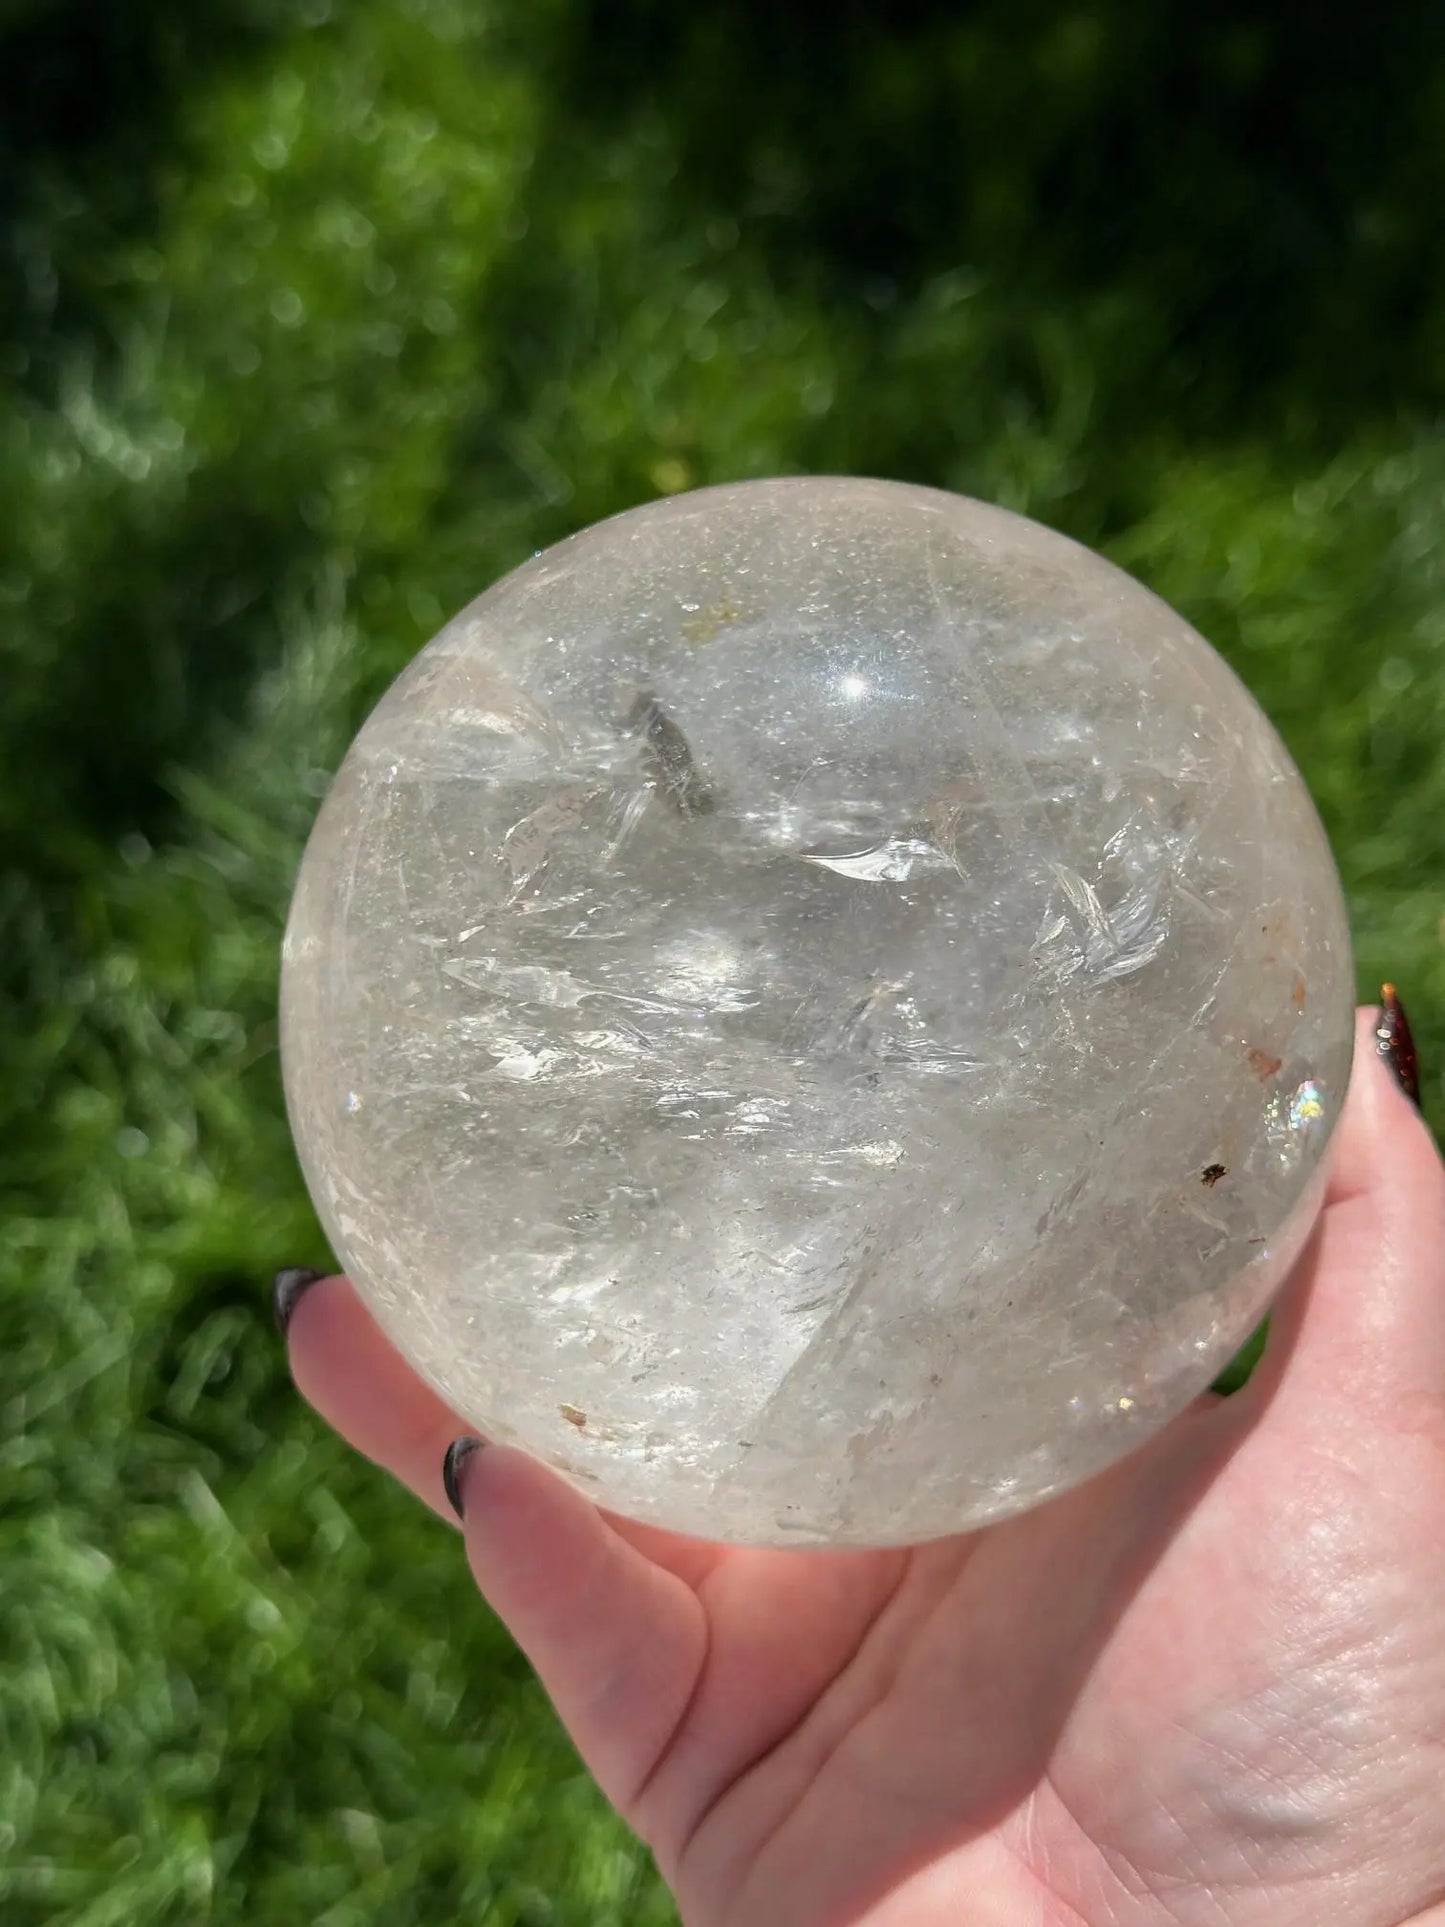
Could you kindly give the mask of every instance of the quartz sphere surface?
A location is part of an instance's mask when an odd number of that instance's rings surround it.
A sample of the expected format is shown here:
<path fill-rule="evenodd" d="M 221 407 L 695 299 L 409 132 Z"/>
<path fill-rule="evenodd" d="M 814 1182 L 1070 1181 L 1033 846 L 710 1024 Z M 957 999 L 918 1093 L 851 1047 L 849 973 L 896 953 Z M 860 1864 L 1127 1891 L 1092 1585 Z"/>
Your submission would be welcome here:
<path fill-rule="evenodd" d="M 619 1513 L 715 1539 L 791 1545 L 905 1544 L 975 1526 L 1074 1485 L 1140 1443 L 1199 1392 L 1249 1333 L 1308 1233 L 1351 1060 L 1353 982 L 1342 893 L 1311 799 L 1274 730 L 1226 664 L 1180 617 L 1110 563 L 1035 523 L 948 493 L 872 480 L 801 478 L 706 489 L 651 504 L 589 528 L 528 561 L 452 619 L 383 697 L 336 774 L 302 864 L 284 948 L 283 1051 L 289 1106 L 308 1182 L 334 1248 L 393 1342 L 479 1432 L 521 1445 Z"/>

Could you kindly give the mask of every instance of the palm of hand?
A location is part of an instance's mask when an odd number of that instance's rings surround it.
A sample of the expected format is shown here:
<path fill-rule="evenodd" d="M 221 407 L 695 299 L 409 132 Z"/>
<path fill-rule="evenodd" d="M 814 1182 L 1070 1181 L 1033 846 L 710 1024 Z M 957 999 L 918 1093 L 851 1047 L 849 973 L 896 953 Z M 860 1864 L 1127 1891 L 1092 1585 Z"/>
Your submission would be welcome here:
<path fill-rule="evenodd" d="M 733 1562 L 711 1573 L 713 1684 L 704 1688 L 681 1738 L 691 1757 L 654 1779 L 639 1819 L 687 1842 L 671 1871 L 691 1917 L 744 1922 L 822 1920 L 1017 1922 L 1402 1922 L 1445 1889 L 1445 1600 L 1445 1434 L 1342 1441 L 1241 1430 L 1228 1407 L 1196 1410 L 1161 1446 L 1062 1502 L 971 1538 L 853 1564 L 845 1582 Z M 786 1736 L 716 1795 L 713 1782 L 730 1759 L 754 1757 L 763 1709 Z M 759 1668 L 752 1626 L 782 1620 L 788 1641 Z M 1377 1856 L 1381 1813 L 1391 1814 L 1398 1850 Z M 705 1815 L 690 1833 L 678 1825 L 701 1801 Z"/>
<path fill-rule="evenodd" d="M 483 1588 L 524 1645 L 601 1785 L 654 1847 L 690 1921 L 745 1923 L 1153 1923 L 1397 1926 L 1445 1896 L 1445 1179 L 1428 1138 L 1381 1071 L 1365 1060 L 1342 1130 L 1335 1189 L 1311 1251 L 1280 1312 L 1264 1368 L 1234 1400 L 1204 1400 L 1144 1450 L 1065 1499 L 980 1533 L 905 1552 L 824 1555 L 728 1551 L 611 1521 L 521 1454 L 493 1447 L 471 1462 L 466 1483 L 468 1552 Z M 308 1293 L 291 1327 L 293 1365 L 302 1388 L 339 1429 L 441 1509 L 438 1460 L 460 1422 L 411 1376 L 340 1279 Z"/>

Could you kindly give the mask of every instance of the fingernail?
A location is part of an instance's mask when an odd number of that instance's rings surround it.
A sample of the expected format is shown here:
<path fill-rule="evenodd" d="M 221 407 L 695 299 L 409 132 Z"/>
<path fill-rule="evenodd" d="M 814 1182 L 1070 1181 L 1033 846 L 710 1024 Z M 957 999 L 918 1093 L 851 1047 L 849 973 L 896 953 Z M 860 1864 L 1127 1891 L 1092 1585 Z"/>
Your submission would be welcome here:
<path fill-rule="evenodd" d="M 448 1447 L 444 1458 L 442 1472 L 444 1488 L 448 1500 L 459 1519 L 464 1516 L 461 1480 L 467 1465 L 473 1456 L 481 1447 L 482 1441 L 475 1436 L 463 1435 L 453 1440 Z"/>
<path fill-rule="evenodd" d="M 273 1315 L 277 1330 L 284 1337 L 300 1299 L 309 1288 L 321 1279 L 324 1274 L 314 1269 L 302 1267 L 280 1269 L 275 1275 L 272 1291 Z"/>
<path fill-rule="evenodd" d="M 1381 989 L 1381 1006 L 1374 1033 L 1377 1051 L 1404 1092 L 1418 1109 L 1420 1102 L 1417 1056 L 1411 1029 L 1402 1004 L 1395 987 L 1387 983 Z"/>

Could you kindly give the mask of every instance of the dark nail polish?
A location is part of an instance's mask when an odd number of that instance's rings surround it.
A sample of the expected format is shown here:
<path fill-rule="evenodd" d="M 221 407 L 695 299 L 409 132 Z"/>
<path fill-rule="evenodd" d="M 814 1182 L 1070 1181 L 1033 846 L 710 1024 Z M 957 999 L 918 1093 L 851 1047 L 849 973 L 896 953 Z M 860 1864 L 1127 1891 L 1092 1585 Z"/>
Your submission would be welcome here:
<path fill-rule="evenodd" d="M 285 1336 L 296 1307 L 304 1293 L 325 1275 L 319 1271 L 302 1267 L 281 1269 L 275 1276 L 272 1293 L 273 1315 L 277 1330 Z"/>
<path fill-rule="evenodd" d="M 476 1436 L 464 1435 L 452 1441 L 445 1454 L 442 1471 L 444 1489 L 448 1500 L 459 1519 L 465 1515 L 460 1484 L 466 1465 L 483 1444 Z"/>
<path fill-rule="evenodd" d="M 1381 1007 L 1374 1031 L 1377 1051 L 1404 1092 L 1418 1108 L 1420 1103 L 1417 1056 L 1409 1023 L 1395 987 L 1386 983 L 1381 990 Z"/>

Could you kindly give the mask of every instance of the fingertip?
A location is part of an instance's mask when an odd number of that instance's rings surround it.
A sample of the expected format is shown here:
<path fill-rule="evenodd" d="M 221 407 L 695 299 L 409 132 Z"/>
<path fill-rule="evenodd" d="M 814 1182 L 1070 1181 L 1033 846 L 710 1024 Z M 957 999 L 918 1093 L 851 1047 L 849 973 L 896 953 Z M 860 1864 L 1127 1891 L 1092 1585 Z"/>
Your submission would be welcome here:
<path fill-rule="evenodd" d="M 443 1483 L 443 1454 L 448 1441 L 471 1435 L 465 1422 L 409 1365 L 382 1331 L 347 1276 L 333 1274 L 307 1287 L 293 1308 L 287 1331 L 288 1359 L 295 1387 L 313 1410 L 358 1451 L 393 1474 L 450 1526 L 456 1516 Z"/>
<path fill-rule="evenodd" d="M 442 1483 L 446 1498 L 459 1519 L 465 1521 L 465 1498 L 464 1481 L 468 1463 L 482 1447 L 483 1441 L 474 1435 L 464 1434 L 453 1439 L 446 1449 L 441 1468 Z"/>
<path fill-rule="evenodd" d="M 1411 1090 L 1417 1090 L 1413 1044 L 1406 1050 L 1399 1043 L 1400 1034 L 1389 1000 L 1357 1010 L 1354 1066 L 1331 1153 L 1330 1201 L 1341 1202 L 1368 1192 L 1387 1207 L 1396 1201 L 1407 1205 L 1443 1186 L 1440 1155 Z M 1392 1007 L 1399 1018 L 1404 1018 L 1396 998 Z"/>
<path fill-rule="evenodd" d="M 596 1506 L 560 1475 L 518 1448 L 491 1444 L 479 1464 L 465 1436 L 448 1449 L 461 1455 L 460 1469 L 453 1465 L 469 1559 L 479 1583 L 502 1618 L 530 1617 L 560 1596 L 573 1594 L 591 1561 L 608 1555 L 614 1534 Z"/>
<path fill-rule="evenodd" d="M 286 1338 L 292 1320 L 302 1300 L 326 1275 L 312 1267 L 285 1267 L 274 1274 L 271 1297 L 273 1322 L 282 1339 Z"/>
<path fill-rule="evenodd" d="M 1418 1109 L 1420 1102 L 1418 1060 L 1412 1032 L 1399 992 L 1392 983 L 1382 985 L 1380 1005 L 1372 1032 L 1377 1054 L 1403 1092 Z"/>
<path fill-rule="evenodd" d="M 328 1417 L 324 1404 L 329 1392 L 348 1372 L 356 1349 L 355 1340 L 371 1322 L 349 1279 L 341 1274 L 298 1274 L 305 1282 L 283 1285 L 281 1281 L 296 1278 L 298 1273 L 278 1273 L 274 1301 L 293 1377 L 302 1395 Z"/>

